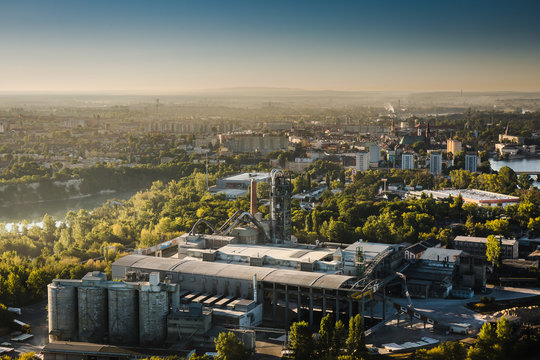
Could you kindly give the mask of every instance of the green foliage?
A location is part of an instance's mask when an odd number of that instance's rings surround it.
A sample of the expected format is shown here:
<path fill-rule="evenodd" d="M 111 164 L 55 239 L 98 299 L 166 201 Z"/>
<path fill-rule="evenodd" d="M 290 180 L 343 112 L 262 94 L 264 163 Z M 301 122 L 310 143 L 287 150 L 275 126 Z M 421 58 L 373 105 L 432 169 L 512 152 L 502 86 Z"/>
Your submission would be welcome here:
<path fill-rule="evenodd" d="M 335 324 L 334 334 L 333 339 L 332 354 L 339 356 L 343 354 L 343 349 L 345 348 L 347 339 L 347 330 L 345 325 L 342 320 L 338 320 Z"/>
<path fill-rule="evenodd" d="M 14 357 L 7 355 L 0 356 L 0 360 L 37 360 L 42 359 L 33 352 L 28 352 L 30 353 L 26 353 L 20 354 L 18 357 Z"/>
<path fill-rule="evenodd" d="M 328 314 L 321 319 L 319 334 L 319 337 L 317 342 L 318 356 L 319 359 L 332 359 L 334 355 L 332 349 L 334 337 L 334 320 L 330 314 Z"/>
<path fill-rule="evenodd" d="M 221 332 L 218 337 L 218 338 L 214 340 L 216 348 L 218 355 L 218 359 L 223 360 L 247 360 L 250 356 L 248 351 L 243 343 L 231 332 Z"/>
<path fill-rule="evenodd" d="M 500 266 L 501 258 L 501 245 L 499 241 L 494 235 L 490 235 L 487 239 L 486 250 L 486 256 L 487 260 L 491 262 L 495 266 Z"/>
<path fill-rule="evenodd" d="M 314 354 L 314 342 L 311 329 L 309 325 L 306 321 L 302 321 L 293 323 L 290 329 L 289 337 L 290 347 L 293 353 L 293 358 L 296 360 L 308 360 L 313 358 Z"/>
<path fill-rule="evenodd" d="M 347 353 L 351 359 L 360 359 L 367 354 L 367 350 L 365 346 L 364 332 L 363 325 L 362 317 L 358 314 L 355 316 L 350 318 L 349 323 L 349 329 L 348 336 L 346 341 Z"/>
<path fill-rule="evenodd" d="M 414 352 L 410 359 L 413 360 L 465 360 L 467 355 L 467 351 L 463 344 L 456 342 L 446 342 L 434 348 L 428 350 L 424 349 L 418 350 Z"/>

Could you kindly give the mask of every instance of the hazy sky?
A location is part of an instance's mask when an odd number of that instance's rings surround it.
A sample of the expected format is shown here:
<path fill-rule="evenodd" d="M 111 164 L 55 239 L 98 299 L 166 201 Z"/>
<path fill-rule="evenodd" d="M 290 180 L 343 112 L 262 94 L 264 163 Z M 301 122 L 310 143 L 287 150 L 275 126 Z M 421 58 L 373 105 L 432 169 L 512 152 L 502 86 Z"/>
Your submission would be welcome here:
<path fill-rule="evenodd" d="M 238 87 L 279 87 L 313 89 L 358 90 L 540 90 L 540 0 L 397 1 L 374 0 L 338 1 L 223 0 L 217 1 L 196 0 L 156 1 L 0 0 L 0 91 L 107 91 L 160 93 L 199 89 Z"/>

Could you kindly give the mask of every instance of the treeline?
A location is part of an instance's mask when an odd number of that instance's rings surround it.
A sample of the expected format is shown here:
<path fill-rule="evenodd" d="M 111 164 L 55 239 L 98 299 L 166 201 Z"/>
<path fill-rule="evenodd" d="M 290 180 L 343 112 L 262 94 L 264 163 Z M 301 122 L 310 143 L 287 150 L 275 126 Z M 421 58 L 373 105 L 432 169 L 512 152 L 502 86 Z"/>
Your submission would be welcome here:
<path fill-rule="evenodd" d="M 499 191 L 520 196 L 521 203 L 505 207 L 484 207 L 469 203 L 465 204 L 461 197 L 451 198 L 440 201 L 427 197 L 414 199 L 387 201 L 381 198 L 377 199 L 378 191 L 383 186 L 381 178 L 386 177 L 389 183 L 412 183 L 432 175 L 428 173 L 414 175 L 406 171 L 393 171 L 389 173 L 378 171 L 370 171 L 359 173 L 351 184 L 337 194 L 327 191 L 322 194 L 321 203 L 311 212 L 300 208 L 299 203 L 293 201 L 292 221 L 295 235 L 303 242 L 312 242 L 319 240 L 350 243 L 361 238 L 367 241 L 388 243 L 415 242 L 430 239 L 437 239 L 447 244 L 457 235 L 471 235 L 475 236 L 502 235 L 509 237 L 530 231 L 532 235 L 540 234 L 540 189 L 533 187 L 518 186 L 517 178 L 511 169 L 505 167 L 497 174 L 487 175 L 492 181 L 484 189 L 490 191 Z M 473 176 L 467 171 L 455 171 L 450 181 L 460 187 L 460 176 Z M 475 186 L 479 182 L 469 182 L 462 187 Z"/>
<path fill-rule="evenodd" d="M 165 183 L 157 180 L 148 190 L 139 192 L 127 201 L 110 201 L 92 211 L 69 212 L 59 226 L 47 215 L 43 220 L 43 228 L 0 229 L 0 303 L 15 304 L 40 298 L 44 293 L 44 285 L 55 277 L 76 278 L 93 269 L 109 271 L 111 262 L 124 251 L 134 248 L 144 248 L 172 238 L 190 230 L 196 221 L 203 217 L 218 227 L 238 210 L 249 210 L 248 196 L 230 202 L 222 195 L 211 195 L 206 190 L 206 175 L 191 163 L 176 169 L 179 179 Z M 460 197 L 438 201 L 428 198 L 387 201 L 376 197 L 384 175 L 391 182 L 414 181 L 417 177 L 409 172 L 393 172 L 367 171 L 356 176 L 353 182 L 336 194 L 327 191 L 322 194 L 321 202 L 312 212 L 302 209 L 298 201 L 292 203 L 293 234 L 302 242 L 329 241 L 347 244 L 362 239 L 367 241 L 384 243 L 415 242 L 434 238 L 448 244 L 456 235 L 465 234 L 484 236 L 492 234 L 510 236 L 527 231 L 540 235 L 540 191 L 536 188 L 520 189 L 516 186 L 512 192 L 520 196 L 521 203 L 503 208 L 497 207 L 480 207 L 473 204 L 465 204 Z M 237 171 L 236 165 L 211 165 L 209 180 L 212 185 L 215 179 Z M 259 212 L 268 217 L 268 205 L 260 205 Z M 106 169 L 100 175 L 105 180 L 114 169 Z M 244 170 L 253 171 L 268 165 L 262 165 Z M 201 225 L 200 231 L 209 231 Z"/>
<path fill-rule="evenodd" d="M 365 345 L 364 329 L 362 318 L 359 314 L 349 319 L 348 328 L 341 320 L 335 321 L 329 313 L 321 321 L 318 337 L 313 337 L 313 330 L 306 321 L 296 322 L 290 327 L 289 336 L 289 343 L 288 347 L 290 351 L 286 358 L 297 360 L 323 359 L 328 360 L 355 360 L 366 359 L 368 356 L 368 351 Z"/>
<path fill-rule="evenodd" d="M 205 165 L 189 162 L 179 162 L 175 163 L 168 163 L 156 166 L 152 165 L 140 165 L 131 167 L 109 164 L 100 164 L 86 168 L 75 169 L 63 172 L 61 176 L 39 175 L 31 175 L 0 183 L 0 201 L 3 205 L 17 203 L 28 203 L 61 199 L 97 193 L 103 190 L 113 190 L 117 191 L 134 190 L 148 187 L 156 180 L 167 182 L 172 179 L 187 176 L 197 169 L 202 170 Z"/>
<path fill-rule="evenodd" d="M 474 344 L 467 349 L 462 343 L 456 342 L 446 342 L 432 349 L 426 350 L 427 349 L 418 350 L 409 358 L 412 360 L 437 360 L 442 359 L 465 360 L 502 360 L 514 358 L 517 359 L 531 359 L 536 358 L 540 349 L 540 330 L 532 328 L 524 329 L 521 335 L 512 328 L 506 318 L 502 317 L 495 326 L 489 323 L 485 323 L 480 331 Z"/>

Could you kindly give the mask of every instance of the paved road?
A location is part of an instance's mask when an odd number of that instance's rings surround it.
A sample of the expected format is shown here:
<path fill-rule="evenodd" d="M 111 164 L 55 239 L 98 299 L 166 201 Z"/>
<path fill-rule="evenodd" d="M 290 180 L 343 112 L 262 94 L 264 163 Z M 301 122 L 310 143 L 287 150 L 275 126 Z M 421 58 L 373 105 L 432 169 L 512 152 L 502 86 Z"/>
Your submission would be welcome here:
<path fill-rule="evenodd" d="M 489 294 L 480 294 L 476 295 L 471 299 L 438 299 L 434 298 L 426 299 L 413 299 L 413 307 L 428 316 L 430 316 L 443 323 L 467 323 L 471 324 L 473 328 L 479 328 L 484 324 L 485 317 L 467 308 L 466 304 L 473 301 L 479 301 L 482 296 L 494 297 L 497 300 L 503 300 L 530 297 L 540 295 L 540 291 L 537 289 L 502 287 L 496 287 L 490 286 L 488 289 Z M 403 298 L 394 298 L 393 301 L 401 305 L 406 305 L 407 301 Z"/>

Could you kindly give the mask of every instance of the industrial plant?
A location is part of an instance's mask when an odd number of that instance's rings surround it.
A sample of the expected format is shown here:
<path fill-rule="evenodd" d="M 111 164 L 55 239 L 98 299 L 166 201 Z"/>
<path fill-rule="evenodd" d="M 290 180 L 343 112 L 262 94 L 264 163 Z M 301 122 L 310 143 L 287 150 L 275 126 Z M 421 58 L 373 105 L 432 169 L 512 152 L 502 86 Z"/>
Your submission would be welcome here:
<path fill-rule="evenodd" d="M 464 252 L 442 248 L 439 242 L 425 242 L 416 245 L 371 243 L 360 240 L 352 244 L 323 243 L 299 244 L 291 233 L 291 181 L 282 170 L 276 169 L 270 173 L 242 174 L 219 181 L 223 188 L 244 190 L 250 194 L 250 212 L 237 211 L 219 227 L 203 218 L 198 219 L 190 231 L 176 238 L 146 249 L 138 249 L 114 262 L 112 266 L 112 280 L 107 280 L 104 273 L 95 272 L 87 274 L 82 280 L 55 280 L 49 286 L 49 337 L 51 342 L 87 342 L 136 347 L 143 346 L 180 347 L 186 349 L 189 344 L 209 344 L 221 330 L 235 331 L 252 350 L 255 346 L 255 332 L 263 328 L 285 333 L 293 321 L 306 320 L 315 327 L 326 314 L 332 313 L 335 319 L 347 319 L 361 313 L 366 329 L 384 321 L 390 311 L 415 316 L 423 322 L 445 327 L 444 323 L 415 311 L 409 296 L 423 298 L 432 297 L 469 296 L 474 288 L 485 287 L 485 263 L 477 261 L 473 264 Z M 257 182 L 269 182 L 270 211 L 266 219 L 258 211 Z M 408 297 L 409 307 L 403 307 L 392 302 L 386 294 Z M 467 277 L 473 269 L 476 275 Z"/>
<path fill-rule="evenodd" d="M 396 269 L 401 271 L 404 247 L 399 245 L 359 242 L 345 247 L 338 244 L 298 244 L 291 234 L 291 181 L 282 170 L 276 169 L 266 176 L 244 174 L 231 178 L 236 182 L 232 185 L 222 180 L 223 186 L 249 190 L 251 204 L 249 212 L 239 211 L 218 228 L 202 217 L 196 222 L 190 232 L 172 240 L 147 249 L 139 249 L 112 264 L 112 280 L 108 281 L 104 273 L 89 273 L 81 280 L 55 280 L 48 286 L 49 306 L 49 337 L 51 342 L 71 341 L 136 346 L 154 345 L 169 346 L 196 339 L 201 342 L 212 337 L 216 328 L 240 331 L 246 343 L 254 345 L 254 335 L 248 335 L 261 326 L 286 330 L 292 321 L 304 319 L 315 325 L 327 312 L 345 320 L 358 313 L 376 321 L 373 311 L 376 301 L 383 302 L 385 291 L 375 292 L 385 286 L 385 278 L 392 279 Z M 268 181 L 270 186 L 270 216 L 265 220 L 257 210 L 257 181 Z M 201 226 L 206 226 L 211 233 L 200 233 Z M 387 309 L 383 306 L 383 318 Z"/>

